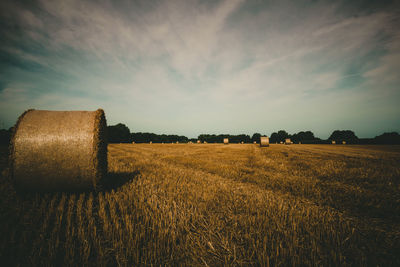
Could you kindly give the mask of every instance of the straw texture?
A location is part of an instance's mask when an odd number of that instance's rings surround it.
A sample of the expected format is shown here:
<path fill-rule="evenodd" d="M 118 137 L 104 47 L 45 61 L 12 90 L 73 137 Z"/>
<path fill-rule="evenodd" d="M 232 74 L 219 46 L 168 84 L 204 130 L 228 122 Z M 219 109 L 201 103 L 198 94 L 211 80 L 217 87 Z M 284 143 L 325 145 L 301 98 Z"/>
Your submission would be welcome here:
<path fill-rule="evenodd" d="M 13 181 L 17 190 L 26 191 L 39 191 L 43 192 L 54 191 L 84 191 L 94 189 L 98 190 L 107 173 L 106 119 L 103 110 L 93 111 L 61 111 L 29 110 L 21 115 L 15 127 L 11 143 L 11 149 L 10 168 Z"/>

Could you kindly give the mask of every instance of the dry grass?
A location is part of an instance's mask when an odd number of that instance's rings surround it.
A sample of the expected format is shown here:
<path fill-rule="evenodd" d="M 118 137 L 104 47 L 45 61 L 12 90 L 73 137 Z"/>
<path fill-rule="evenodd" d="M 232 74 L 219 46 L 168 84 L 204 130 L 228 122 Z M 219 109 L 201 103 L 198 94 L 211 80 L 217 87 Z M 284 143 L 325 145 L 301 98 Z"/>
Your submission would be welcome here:
<path fill-rule="evenodd" d="M 268 148 L 261 148 L 255 145 L 205 145 L 118 144 L 109 146 L 109 172 L 115 183 L 102 193 L 70 194 L 65 193 L 17 196 L 9 181 L 5 179 L 4 160 L 0 162 L 3 172 L 0 188 L 0 248 L 1 262 L 6 265 L 82 265 L 95 266 L 118 265 L 126 266 L 139 265 L 283 265 L 339 266 L 356 265 L 400 266 L 400 234 L 400 147 L 359 146 L 299 145 L 286 146 L 272 145 Z"/>

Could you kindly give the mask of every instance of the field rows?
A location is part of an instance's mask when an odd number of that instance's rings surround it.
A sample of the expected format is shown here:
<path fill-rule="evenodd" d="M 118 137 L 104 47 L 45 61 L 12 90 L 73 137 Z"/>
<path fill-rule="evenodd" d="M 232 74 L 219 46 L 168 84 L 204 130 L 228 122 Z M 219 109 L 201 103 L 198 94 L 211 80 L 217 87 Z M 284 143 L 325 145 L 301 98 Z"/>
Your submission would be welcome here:
<path fill-rule="evenodd" d="M 395 266 L 400 264 L 400 192 L 400 148 L 376 147 L 297 145 L 288 146 L 276 145 L 262 149 L 253 145 L 205 145 L 118 144 L 109 146 L 109 176 L 115 182 L 103 192 L 75 194 L 59 193 L 36 195 L 16 195 L 3 167 L 0 189 L 0 249 L 1 261 L 13 265 L 60 265 L 71 266 L 82 265 L 95 266 L 118 265 L 199 265 L 204 266 L 227 265 L 309 265 L 313 266 L 346 265 L 368 265 Z"/>

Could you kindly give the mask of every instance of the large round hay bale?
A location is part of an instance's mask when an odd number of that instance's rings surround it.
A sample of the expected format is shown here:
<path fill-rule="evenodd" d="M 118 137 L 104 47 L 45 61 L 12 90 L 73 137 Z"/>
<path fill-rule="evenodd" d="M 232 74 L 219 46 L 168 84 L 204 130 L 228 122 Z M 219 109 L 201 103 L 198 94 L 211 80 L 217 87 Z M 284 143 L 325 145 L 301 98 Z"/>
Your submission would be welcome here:
<path fill-rule="evenodd" d="M 107 156 L 106 123 L 104 111 L 100 109 L 96 111 L 63 111 L 29 110 L 20 116 L 15 127 L 11 142 L 10 166 L 11 174 L 16 189 L 24 191 L 81 191 L 98 189 L 107 174 Z"/>
<path fill-rule="evenodd" d="M 229 145 L 229 139 L 228 138 L 224 138 L 223 141 L 223 143 L 227 145 L 228 143 Z"/>
<path fill-rule="evenodd" d="M 260 139 L 260 147 L 269 147 L 269 137 L 265 136 L 261 136 Z"/>

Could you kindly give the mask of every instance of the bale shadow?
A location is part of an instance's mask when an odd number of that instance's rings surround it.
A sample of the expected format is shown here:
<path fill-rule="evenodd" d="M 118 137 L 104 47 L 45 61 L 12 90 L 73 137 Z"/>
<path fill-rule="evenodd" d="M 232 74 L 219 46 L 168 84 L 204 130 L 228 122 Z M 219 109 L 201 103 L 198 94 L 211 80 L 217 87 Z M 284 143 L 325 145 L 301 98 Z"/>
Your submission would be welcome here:
<path fill-rule="evenodd" d="M 9 170 L 5 169 L 0 171 L 0 189 L 4 189 L 7 188 L 7 192 L 17 196 L 23 200 L 27 200 L 41 196 L 48 196 L 52 197 L 59 194 L 76 195 L 78 198 L 80 194 L 84 194 L 89 196 L 89 193 L 95 193 L 115 191 L 124 185 L 136 179 L 140 173 L 139 171 L 127 172 L 110 172 L 106 174 L 106 175 L 98 185 L 99 186 L 95 188 L 90 190 L 81 190 L 77 189 L 71 190 L 66 189 L 52 190 L 43 190 L 43 191 L 24 189 L 26 188 L 17 188 L 13 182 L 9 174 L 8 175 Z"/>
<path fill-rule="evenodd" d="M 134 180 L 141 173 L 138 171 L 134 171 L 132 172 L 111 172 L 107 173 L 107 177 L 103 183 L 102 190 L 100 191 L 105 191 L 107 192 L 112 190 L 116 190 L 126 184 Z"/>

